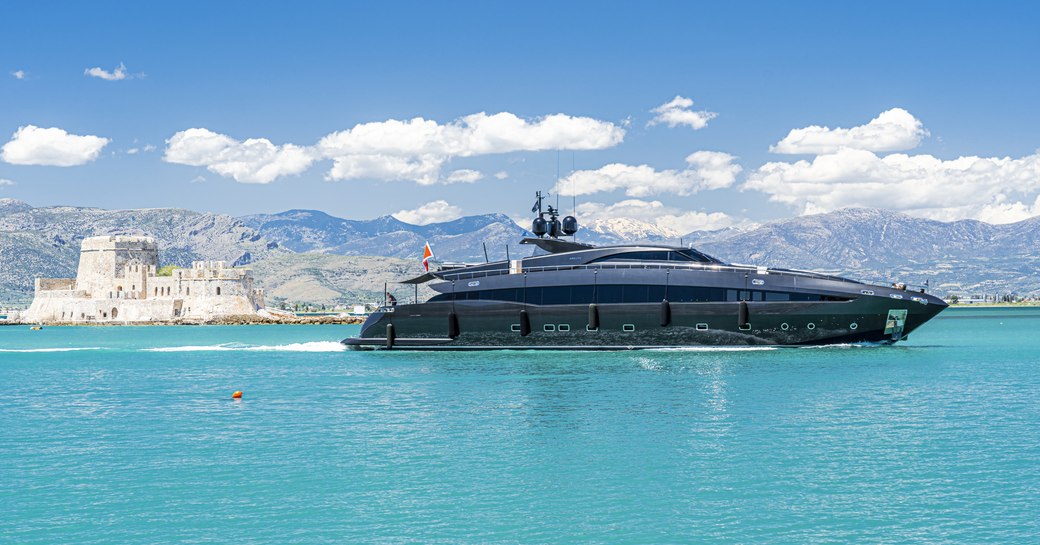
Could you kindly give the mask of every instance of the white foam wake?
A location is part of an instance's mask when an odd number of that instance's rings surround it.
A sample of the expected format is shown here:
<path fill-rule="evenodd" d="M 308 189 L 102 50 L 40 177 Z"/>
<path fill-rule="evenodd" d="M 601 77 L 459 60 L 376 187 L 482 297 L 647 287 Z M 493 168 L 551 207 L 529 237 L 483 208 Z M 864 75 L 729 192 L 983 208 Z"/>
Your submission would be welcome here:
<path fill-rule="evenodd" d="M 188 346 L 160 347 L 142 349 L 149 352 L 189 352 L 212 351 L 245 351 L 268 352 L 338 352 L 346 350 L 346 346 L 336 341 L 314 341 L 316 342 L 293 343 L 282 345 L 247 345 L 232 343 L 216 345 Z"/>
<path fill-rule="evenodd" d="M 57 348 L 44 348 L 22 349 L 0 349 L 0 352 L 7 353 L 32 353 L 55 352 L 87 351 L 96 350 L 102 350 L 102 347 L 61 347 Z"/>
<path fill-rule="evenodd" d="M 756 351 L 766 351 L 777 350 L 779 347 L 771 346 L 691 346 L 687 347 L 673 347 L 649 349 L 649 351 L 660 351 L 693 352 L 733 352 Z"/>

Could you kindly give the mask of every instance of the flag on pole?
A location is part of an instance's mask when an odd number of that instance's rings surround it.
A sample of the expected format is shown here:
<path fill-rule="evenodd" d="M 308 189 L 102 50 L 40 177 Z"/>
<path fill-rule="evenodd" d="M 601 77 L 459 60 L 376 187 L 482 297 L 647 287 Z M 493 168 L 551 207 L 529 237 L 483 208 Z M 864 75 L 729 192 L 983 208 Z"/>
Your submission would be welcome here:
<path fill-rule="evenodd" d="M 429 258 L 433 257 L 433 253 L 429 244 L 427 240 L 424 248 L 422 260 L 422 263 L 426 272 L 429 272 Z"/>

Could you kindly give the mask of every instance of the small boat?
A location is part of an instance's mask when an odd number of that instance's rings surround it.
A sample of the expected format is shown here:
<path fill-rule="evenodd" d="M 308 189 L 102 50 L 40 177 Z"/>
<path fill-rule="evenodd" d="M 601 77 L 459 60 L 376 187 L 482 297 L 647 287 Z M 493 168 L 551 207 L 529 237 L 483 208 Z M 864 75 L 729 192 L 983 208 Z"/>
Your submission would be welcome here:
<path fill-rule="evenodd" d="M 36 331 L 41 330 L 44 328 L 40 325 L 34 325 L 36 326 L 31 326 L 30 329 L 32 331 Z"/>

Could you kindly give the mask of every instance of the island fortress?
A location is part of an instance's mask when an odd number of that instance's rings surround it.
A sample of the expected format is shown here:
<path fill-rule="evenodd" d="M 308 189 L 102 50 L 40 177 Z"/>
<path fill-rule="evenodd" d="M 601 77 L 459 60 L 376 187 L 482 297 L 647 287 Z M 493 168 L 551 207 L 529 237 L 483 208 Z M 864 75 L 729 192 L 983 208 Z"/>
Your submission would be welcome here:
<path fill-rule="evenodd" d="M 22 322 L 41 323 L 113 323 L 169 321 L 202 322 L 233 316 L 255 316 L 264 306 L 264 290 L 254 289 L 252 278 L 247 270 L 228 268 L 223 261 L 195 261 L 190 269 L 174 269 L 169 276 L 157 275 L 158 258 L 156 240 L 150 237 L 132 236 L 100 236 L 83 239 L 76 279 L 36 278 L 34 303 L 21 315 Z"/>

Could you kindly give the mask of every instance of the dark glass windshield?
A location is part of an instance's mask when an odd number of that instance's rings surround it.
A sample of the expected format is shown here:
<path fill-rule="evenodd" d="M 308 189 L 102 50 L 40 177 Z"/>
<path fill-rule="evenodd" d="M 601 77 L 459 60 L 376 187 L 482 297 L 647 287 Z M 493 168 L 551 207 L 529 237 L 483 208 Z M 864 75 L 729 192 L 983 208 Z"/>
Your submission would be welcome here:
<path fill-rule="evenodd" d="M 713 263 L 718 263 L 718 260 L 696 250 L 690 249 L 684 249 L 680 250 L 650 250 L 625 252 L 612 255 L 593 260 L 589 263 L 608 262 L 653 261 L 688 262 Z"/>
<path fill-rule="evenodd" d="M 754 290 L 745 290 L 692 286 L 673 286 L 634 284 L 601 284 L 593 285 L 539 287 L 468 291 L 455 293 L 455 301 L 480 300 L 523 303 L 535 305 L 600 304 L 623 303 L 655 303 L 666 299 L 674 303 L 693 302 L 756 301 L 783 302 L 846 301 L 850 298 L 816 294 Z M 431 298 L 428 302 L 452 301 L 452 294 L 440 294 Z"/>

